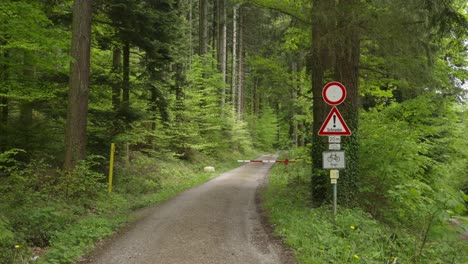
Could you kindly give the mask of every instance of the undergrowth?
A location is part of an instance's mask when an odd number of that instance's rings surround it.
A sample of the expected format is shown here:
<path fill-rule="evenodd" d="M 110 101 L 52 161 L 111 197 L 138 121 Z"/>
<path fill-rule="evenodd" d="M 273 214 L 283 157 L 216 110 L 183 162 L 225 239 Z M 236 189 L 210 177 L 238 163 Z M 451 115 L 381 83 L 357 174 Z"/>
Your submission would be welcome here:
<path fill-rule="evenodd" d="M 183 191 L 206 181 L 223 171 L 238 166 L 235 157 L 227 154 L 216 159 L 199 154 L 196 161 L 182 161 L 176 158 L 167 158 L 163 160 L 139 153 L 133 153 L 132 162 L 120 162 L 115 165 L 113 193 L 107 193 L 107 177 L 95 166 L 104 161 L 102 157 L 94 156 L 81 163 L 72 174 L 53 169 L 45 162 L 41 161 L 9 167 L 0 178 L 0 247 L 0 263 L 75 263 L 79 257 L 88 253 L 96 242 L 109 237 L 118 229 L 135 218 L 130 213 L 139 208 L 149 206 L 168 199 Z M 215 173 L 203 172 L 203 167 L 208 165 L 217 167 Z M 4 156 L 5 161 L 9 157 Z"/>
<path fill-rule="evenodd" d="M 277 234 L 283 238 L 286 244 L 294 250 L 297 262 L 310 264 L 333 263 L 448 263 L 467 263 L 468 245 L 462 241 L 447 223 L 434 223 L 426 238 L 421 237 L 417 231 L 410 229 L 403 225 L 396 227 L 391 227 L 375 219 L 369 214 L 358 208 L 350 208 L 338 207 L 338 212 L 335 221 L 331 206 L 325 206 L 318 208 L 311 208 L 309 199 L 310 195 L 309 188 L 310 182 L 309 167 L 305 164 L 296 164 L 292 163 L 286 172 L 281 166 L 277 166 L 272 170 L 269 180 L 269 184 L 264 194 L 265 206 Z M 426 239 L 421 252 L 419 252 L 422 239 Z M 413 226 L 410 222 L 408 226 Z"/>

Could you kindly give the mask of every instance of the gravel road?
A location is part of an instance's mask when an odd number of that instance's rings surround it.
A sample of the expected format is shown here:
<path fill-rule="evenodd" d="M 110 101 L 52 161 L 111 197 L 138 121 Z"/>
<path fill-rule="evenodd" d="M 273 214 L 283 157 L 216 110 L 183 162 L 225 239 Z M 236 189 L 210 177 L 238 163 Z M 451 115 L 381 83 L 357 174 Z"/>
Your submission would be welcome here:
<path fill-rule="evenodd" d="M 133 223 L 124 231 L 104 243 L 94 252 L 83 259 L 80 263 L 111 264 L 147 263 L 158 264 L 167 264 L 188 263 L 192 264 L 229 263 L 254 264 L 269 263 L 294 263 L 292 256 L 284 249 L 279 241 L 271 236 L 269 227 L 265 225 L 263 219 L 256 195 L 273 163 L 251 163 L 220 175 L 211 181 L 187 191 L 157 206 L 145 210 L 142 217 Z M 273 156 L 264 156 L 263 159 L 273 159 Z"/>

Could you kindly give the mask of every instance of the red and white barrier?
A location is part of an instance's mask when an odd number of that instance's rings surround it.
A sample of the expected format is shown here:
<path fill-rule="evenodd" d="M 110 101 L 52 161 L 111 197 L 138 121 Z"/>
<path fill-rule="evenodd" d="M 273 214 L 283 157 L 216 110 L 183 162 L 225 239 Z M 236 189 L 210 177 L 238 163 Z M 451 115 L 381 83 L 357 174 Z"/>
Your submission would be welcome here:
<path fill-rule="evenodd" d="M 290 160 L 286 159 L 284 160 L 237 160 L 237 162 L 252 163 L 250 162 L 265 163 L 285 163 L 283 164 L 288 165 L 289 162 L 295 162 L 295 160 Z"/>

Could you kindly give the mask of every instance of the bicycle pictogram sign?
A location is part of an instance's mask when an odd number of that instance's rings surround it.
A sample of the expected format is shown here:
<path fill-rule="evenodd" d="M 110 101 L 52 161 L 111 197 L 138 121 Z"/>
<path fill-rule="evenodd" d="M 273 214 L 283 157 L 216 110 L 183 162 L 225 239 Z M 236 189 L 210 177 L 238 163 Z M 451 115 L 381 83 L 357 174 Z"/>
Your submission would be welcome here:
<path fill-rule="evenodd" d="M 344 151 L 326 151 L 322 153 L 323 164 L 323 168 L 326 169 L 344 169 L 345 167 L 345 155 Z"/>

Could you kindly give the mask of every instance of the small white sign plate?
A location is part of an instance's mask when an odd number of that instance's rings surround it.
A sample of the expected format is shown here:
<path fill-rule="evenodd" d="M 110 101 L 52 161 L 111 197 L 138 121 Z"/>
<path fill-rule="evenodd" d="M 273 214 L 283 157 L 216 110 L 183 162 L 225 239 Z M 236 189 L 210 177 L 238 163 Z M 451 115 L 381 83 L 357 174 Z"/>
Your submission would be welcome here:
<path fill-rule="evenodd" d="M 323 153 L 322 151 L 323 165 L 323 169 L 345 169 L 345 155 L 344 151 L 324 151 Z"/>
<path fill-rule="evenodd" d="M 329 150 L 340 150 L 341 148 L 341 144 L 331 143 L 329 145 Z"/>
<path fill-rule="evenodd" d="M 328 143 L 341 143 L 341 136 L 328 136 Z"/>

